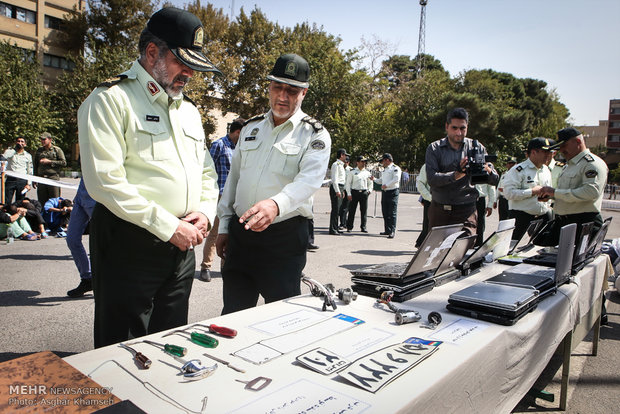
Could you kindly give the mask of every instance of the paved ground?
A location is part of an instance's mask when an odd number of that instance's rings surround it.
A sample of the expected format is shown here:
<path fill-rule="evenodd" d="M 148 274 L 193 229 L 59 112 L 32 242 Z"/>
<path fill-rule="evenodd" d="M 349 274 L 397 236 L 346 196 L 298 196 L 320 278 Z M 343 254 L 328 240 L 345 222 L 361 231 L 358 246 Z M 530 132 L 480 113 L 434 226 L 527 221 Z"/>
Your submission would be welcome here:
<path fill-rule="evenodd" d="M 79 276 L 63 239 L 51 238 L 34 242 L 18 241 L 9 245 L 0 243 L 0 327 L 3 332 L 0 338 L 0 362 L 34 352 L 50 349 L 62 357 L 92 349 L 92 324 L 94 307 L 91 294 L 79 299 L 69 299 L 65 293 L 79 284 Z M 395 239 L 390 240 L 377 234 L 383 230 L 380 215 L 380 198 L 371 194 L 369 211 L 370 216 L 367 235 L 357 231 L 339 236 L 327 235 L 330 205 L 327 188 L 321 188 L 315 198 L 316 243 L 321 249 L 309 253 L 305 274 L 322 282 L 331 282 L 338 288 L 350 286 L 350 269 L 366 264 L 407 261 L 413 250 L 413 244 L 421 229 L 422 209 L 415 194 L 401 194 L 398 215 L 398 231 Z M 569 402 L 569 413 L 592 413 L 611 412 L 620 405 L 620 395 L 617 391 L 620 383 L 620 296 L 614 289 L 607 292 L 610 325 L 602 328 L 598 357 L 587 357 L 591 344 L 586 339 L 576 351 L 572 369 L 574 375 Z M 196 279 L 190 300 L 190 323 L 218 316 L 221 310 L 221 275 L 215 271 L 213 279 L 209 284 Z M 538 401 L 532 406 L 525 402 L 518 407 L 518 412 L 548 412 L 558 405 Z M 608 238 L 620 238 L 620 212 L 605 211 L 604 216 L 614 216 Z M 549 389 L 558 389 L 559 378 L 552 379 L 560 366 L 551 362 L 548 367 Z M 487 223 L 487 235 L 497 226 L 497 213 L 493 212 Z M 73 197 L 73 191 L 63 189 L 63 196 Z M 202 258 L 202 248 L 197 250 L 197 260 Z M 219 270 L 219 260 L 213 268 Z M 74 184 L 78 180 L 66 179 Z M 304 285 L 301 291 L 308 292 Z"/>

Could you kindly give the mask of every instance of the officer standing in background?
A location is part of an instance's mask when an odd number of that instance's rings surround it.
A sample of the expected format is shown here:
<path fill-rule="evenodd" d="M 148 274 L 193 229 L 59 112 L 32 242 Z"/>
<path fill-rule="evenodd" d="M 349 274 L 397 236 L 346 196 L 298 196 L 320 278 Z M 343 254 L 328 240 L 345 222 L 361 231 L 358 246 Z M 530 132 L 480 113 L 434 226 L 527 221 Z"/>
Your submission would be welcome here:
<path fill-rule="evenodd" d="M 344 161 L 345 179 L 345 188 L 343 193 L 342 202 L 339 211 L 339 225 L 338 229 L 342 231 L 346 228 L 348 210 L 349 206 L 349 197 L 350 193 L 346 189 L 346 181 L 350 173 L 354 169 L 350 165 L 350 157 L 351 156 L 347 155 Z"/>
<path fill-rule="evenodd" d="M 473 147 L 473 140 L 466 137 L 468 126 L 469 116 L 466 110 L 462 108 L 454 108 L 448 113 L 445 126 L 446 130 L 446 137 L 431 143 L 427 148 L 425 158 L 427 177 L 431 189 L 432 199 L 429 211 L 429 226 L 431 227 L 462 223 L 468 235 L 476 234 L 477 220 L 476 202 L 480 193 L 471 182 L 468 155 Z M 490 162 L 485 164 L 483 168 L 488 174 L 488 184 L 495 185 L 499 182 L 499 176 Z M 480 150 L 486 155 L 486 149 L 479 143 Z"/>
<path fill-rule="evenodd" d="M 499 219 L 500 221 L 505 220 L 509 218 L 509 206 L 508 201 L 503 194 L 504 190 L 504 180 L 506 175 L 508 171 L 515 166 L 517 162 L 516 158 L 512 157 L 507 160 L 505 166 L 506 170 L 500 177 L 497 189 L 497 194 L 498 194 L 496 202 L 493 207 L 498 209 Z"/>
<path fill-rule="evenodd" d="M 528 158 L 506 173 L 504 181 L 504 195 L 509 201 L 509 217 L 515 219 L 515 226 L 512 236 L 512 240 L 520 240 L 526 231 L 531 221 L 542 218 L 545 223 L 551 218 L 551 207 L 549 201 L 540 201 L 538 198 L 543 187 L 551 185 L 551 173 L 547 166 L 547 162 L 553 154 L 550 148 L 556 142 L 547 138 L 537 137 L 528 142 L 526 153 Z"/>
<path fill-rule="evenodd" d="M 361 232 L 367 233 L 367 218 L 368 198 L 372 188 L 372 184 L 371 173 L 366 168 L 367 159 L 362 156 L 357 156 L 357 167 L 350 171 L 347 175 L 345 186 L 345 190 L 348 195 L 349 206 L 348 207 L 348 216 L 346 226 L 347 232 L 351 232 L 353 228 L 355 215 L 358 203 L 360 207 L 361 223 Z"/>
<path fill-rule="evenodd" d="M 300 108 L 309 87 L 310 66 L 306 60 L 295 54 L 286 54 L 279 57 L 268 77 L 270 111 L 263 115 L 250 119 L 242 130 L 222 197 L 219 204 L 220 230 L 216 244 L 218 255 L 226 259 L 222 270 L 224 307 L 222 315 L 256 306 L 260 294 L 268 303 L 301 294 L 300 283 L 302 271 L 306 263 L 308 240 L 308 219 L 312 217 L 312 196 L 321 187 L 331 151 L 330 135 L 320 123 L 303 112 Z"/>
<path fill-rule="evenodd" d="M 375 180 L 378 184 L 381 184 L 382 192 L 381 206 L 384 223 L 384 231 L 379 234 L 386 235 L 390 238 L 395 238 L 397 215 L 397 209 L 401 176 L 401 169 L 393 163 L 393 159 L 391 153 L 384 153 L 381 160 L 384 168 L 381 177 Z"/>
<path fill-rule="evenodd" d="M 36 151 L 34 159 L 34 174 L 41 177 L 59 181 L 60 177 L 59 173 L 62 168 L 66 166 L 66 161 L 64 153 L 58 146 L 53 145 L 53 138 L 50 133 L 45 132 L 40 136 L 41 146 Z M 37 198 L 43 206 L 51 198 L 57 198 L 61 196 L 61 190 L 59 186 L 55 186 L 37 183 L 33 183 L 33 187 L 37 189 Z"/>
<path fill-rule="evenodd" d="M 329 194 L 330 193 L 331 206 L 329 235 L 339 235 L 341 232 L 339 228 L 340 210 L 343 201 L 344 193 L 344 189 L 346 178 L 345 164 L 344 164 L 346 157 L 350 155 L 347 154 L 345 149 L 342 148 L 337 151 L 335 160 L 331 167 L 330 174 L 331 181 Z"/>
<path fill-rule="evenodd" d="M 488 184 L 476 184 L 475 186 L 479 193 L 479 197 L 476 203 L 476 205 L 478 220 L 476 230 L 477 237 L 476 239 L 475 246 L 480 246 L 484 241 L 484 234 L 486 226 L 486 218 L 492 214 L 493 209 L 496 199 L 496 191 L 495 187 Z"/>
<path fill-rule="evenodd" d="M 171 7 L 162 9 L 151 16 L 139 39 L 139 58 L 128 71 L 96 88 L 82 104 L 78 113 L 79 137 L 84 180 L 88 193 L 97 201 L 91 221 L 90 249 L 95 301 L 95 348 L 187 324 L 189 299 L 195 271 L 195 259 L 193 247 L 200 244 L 214 221 L 218 194 L 217 177 L 212 159 L 205 151 L 205 136 L 199 111 L 194 104 L 183 95 L 183 90 L 195 71 L 206 72 L 219 72 L 202 53 L 204 29 L 200 20 L 190 12 Z"/>
<path fill-rule="evenodd" d="M 214 141 L 211 146 L 209 152 L 213 160 L 218 177 L 219 199 L 222 195 L 232 160 L 232 155 L 238 141 L 241 130 L 246 120 L 242 118 L 237 118 L 230 123 L 229 131 L 227 135 Z M 207 235 L 203 249 L 203 259 L 201 266 L 200 279 L 207 282 L 211 282 L 211 268 L 216 252 L 216 241 L 218 233 L 219 223 L 219 218 L 216 216 L 212 227 Z"/>
<path fill-rule="evenodd" d="M 426 237 L 428 233 L 429 228 L 428 211 L 432 198 L 430 190 L 428 183 L 426 172 L 426 165 L 424 164 L 421 168 L 416 180 L 416 185 L 417 189 L 420 194 L 419 202 L 423 205 L 423 219 L 422 230 L 415 242 L 415 247 L 419 248 Z"/>
<path fill-rule="evenodd" d="M 603 160 L 591 152 L 586 146 L 584 138 L 580 131 L 573 128 L 565 128 L 557 132 L 558 141 L 551 149 L 559 148 L 559 150 L 567 161 L 559 178 L 557 187 L 545 186 L 541 189 L 539 197 L 545 201 L 549 198 L 554 198 L 554 206 L 555 220 L 550 237 L 546 242 L 547 245 L 557 245 L 559 240 L 559 233 L 562 226 L 573 223 L 581 224 L 589 222 L 594 222 L 593 232 L 598 231 L 603 223 L 601 208 L 608 171 L 607 166 Z"/>
<path fill-rule="evenodd" d="M 26 151 L 26 140 L 22 137 L 17 137 L 14 148 L 6 150 L 3 155 L 8 162 L 6 170 L 18 173 L 33 175 L 33 162 L 31 154 Z M 27 191 L 30 190 L 30 181 L 12 176 L 7 176 L 5 183 L 5 196 L 4 203 L 8 205 L 13 203 L 13 195 L 15 195 L 15 202 L 23 200 Z"/>

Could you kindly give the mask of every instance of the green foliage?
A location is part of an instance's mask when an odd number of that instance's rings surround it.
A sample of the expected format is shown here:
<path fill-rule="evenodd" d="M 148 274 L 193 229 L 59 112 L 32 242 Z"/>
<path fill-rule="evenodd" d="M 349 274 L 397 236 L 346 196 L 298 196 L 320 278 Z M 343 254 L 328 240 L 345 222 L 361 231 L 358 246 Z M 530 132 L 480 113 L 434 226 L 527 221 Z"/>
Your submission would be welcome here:
<path fill-rule="evenodd" d="M 24 50 L 10 44 L 3 40 L 0 44 L 0 72 L 3 76 L 3 80 L 0 84 L 0 132 L 0 147 L 4 149 L 13 146 L 17 136 L 23 136 L 27 139 L 29 151 L 33 151 L 38 145 L 38 136 L 46 130 L 56 136 L 63 125 L 62 118 L 52 108 L 49 102 L 47 93 L 41 82 L 41 74 L 39 66 L 33 63 L 33 57 L 25 53 Z"/>

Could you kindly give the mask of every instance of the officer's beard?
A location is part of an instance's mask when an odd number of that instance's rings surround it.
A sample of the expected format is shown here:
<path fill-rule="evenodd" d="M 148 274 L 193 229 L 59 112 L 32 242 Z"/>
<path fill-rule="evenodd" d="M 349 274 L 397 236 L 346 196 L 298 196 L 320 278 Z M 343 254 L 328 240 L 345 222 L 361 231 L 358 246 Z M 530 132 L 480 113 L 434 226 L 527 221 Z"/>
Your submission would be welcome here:
<path fill-rule="evenodd" d="M 186 76 L 181 75 L 177 75 L 172 81 L 173 82 L 168 82 L 169 75 L 168 73 L 168 69 L 165 62 L 165 58 L 159 58 L 155 63 L 152 70 L 153 72 L 153 77 L 161 87 L 162 87 L 169 97 L 174 99 L 182 96 L 183 89 L 185 85 L 189 82 L 190 78 Z M 183 85 L 179 86 L 174 86 L 177 81 L 183 82 Z"/>

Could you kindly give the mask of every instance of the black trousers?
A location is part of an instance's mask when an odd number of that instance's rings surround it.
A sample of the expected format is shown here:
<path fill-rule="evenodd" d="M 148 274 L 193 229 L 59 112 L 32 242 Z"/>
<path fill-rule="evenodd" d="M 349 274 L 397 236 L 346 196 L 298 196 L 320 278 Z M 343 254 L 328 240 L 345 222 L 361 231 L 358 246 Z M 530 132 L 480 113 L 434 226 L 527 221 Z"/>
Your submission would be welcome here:
<path fill-rule="evenodd" d="M 351 190 L 351 195 L 352 199 L 349 201 L 348 212 L 348 217 L 346 223 L 346 227 L 349 231 L 353 229 L 354 221 L 357 207 L 358 203 L 360 207 L 361 223 L 361 230 L 367 230 L 367 220 L 368 198 L 369 195 L 367 191 Z"/>
<path fill-rule="evenodd" d="M 499 196 L 497 201 L 498 205 L 499 220 L 505 220 L 509 218 L 509 204 L 508 200 L 504 197 L 503 196 Z"/>
<path fill-rule="evenodd" d="M 429 201 L 422 199 L 423 209 L 423 217 L 422 230 L 417 239 L 415 243 L 415 247 L 420 247 L 425 238 L 428 233 L 429 227 L 429 220 L 428 216 L 429 208 L 431 203 Z"/>
<path fill-rule="evenodd" d="M 8 205 L 13 203 L 24 199 L 25 195 L 21 193 L 24 188 L 28 182 L 27 180 L 21 179 L 14 177 L 7 176 L 5 183 L 5 204 Z M 13 196 L 15 196 L 15 200 L 13 202 Z"/>
<path fill-rule="evenodd" d="M 477 218 L 476 236 L 477 235 L 475 246 L 480 246 L 484 241 L 484 233 L 486 226 L 486 197 L 479 197 L 476 202 Z"/>
<path fill-rule="evenodd" d="M 301 294 L 300 284 L 301 274 L 306 262 L 306 255 L 308 240 L 308 218 L 299 216 L 271 225 L 261 233 L 247 230 L 238 221 L 238 217 L 233 216 L 230 221 L 228 231 L 228 242 L 226 248 L 226 260 L 222 270 L 224 307 L 221 314 L 227 314 L 256 306 L 260 294 L 269 303 Z"/>
<path fill-rule="evenodd" d="M 339 221 L 339 216 L 340 208 L 342 204 L 342 197 L 337 197 L 336 193 L 332 185 L 330 185 L 330 190 L 329 190 L 331 205 L 330 221 L 329 232 L 331 234 L 338 233 Z M 344 191 L 344 185 L 339 185 L 340 194 L 343 195 Z"/>
<path fill-rule="evenodd" d="M 349 207 L 348 193 L 344 190 L 342 193 L 343 196 L 340 208 L 339 209 L 339 223 L 340 227 L 344 227 L 346 226 Z"/>
<path fill-rule="evenodd" d="M 396 229 L 397 215 L 397 209 L 399 193 L 399 189 L 395 189 L 391 190 L 383 190 L 382 195 L 381 204 L 382 212 L 384 223 L 384 231 L 389 234 L 394 233 Z"/>
<path fill-rule="evenodd" d="M 100 347 L 187 324 L 189 298 L 193 281 L 195 265 L 195 258 L 193 250 L 183 252 L 169 242 L 164 242 L 145 229 L 120 219 L 101 204 L 96 204 L 90 224 L 90 240 L 91 264 L 95 302 L 95 318 L 94 323 L 95 347 Z"/>
<path fill-rule="evenodd" d="M 436 203 L 435 201 L 431 201 L 429 208 L 429 228 L 453 224 L 463 224 L 463 230 L 467 232 L 466 236 L 470 236 L 476 234 L 477 223 L 478 221 L 476 203 L 463 204 L 459 205 L 447 205 Z"/>
<path fill-rule="evenodd" d="M 550 212 L 547 214 L 543 214 L 539 216 L 532 215 L 520 210 L 509 210 L 509 218 L 515 218 L 515 227 L 512 234 L 511 239 L 514 240 L 520 240 L 527 230 L 531 221 L 539 219 L 543 219 L 543 223 L 545 223 L 549 220 L 551 215 Z"/>
<path fill-rule="evenodd" d="M 51 198 L 57 198 L 61 196 L 61 188 L 57 186 L 52 186 L 38 183 L 37 186 L 37 198 L 43 206 Z M 59 181 L 59 176 L 49 176 L 44 178 L 50 179 Z"/>
<path fill-rule="evenodd" d="M 589 212 L 585 213 L 582 213 L 566 215 L 556 215 L 554 218 L 554 222 L 549 233 L 542 236 L 540 242 L 537 239 L 536 244 L 547 246 L 556 246 L 559 242 L 560 231 L 563 226 L 574 223 L 578 224 L 576 234 L 579 235 L 581 230 L 581 224 L 592 222 L 594 223 L 592 231 L 597 232 L 602 227 L 603 221 L 601 214 L 593 212 Z"/>

